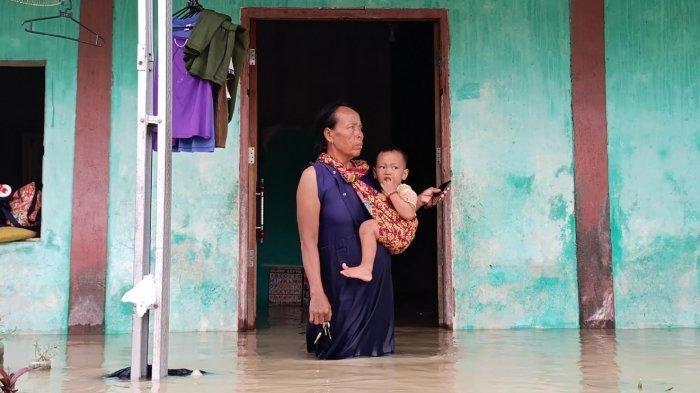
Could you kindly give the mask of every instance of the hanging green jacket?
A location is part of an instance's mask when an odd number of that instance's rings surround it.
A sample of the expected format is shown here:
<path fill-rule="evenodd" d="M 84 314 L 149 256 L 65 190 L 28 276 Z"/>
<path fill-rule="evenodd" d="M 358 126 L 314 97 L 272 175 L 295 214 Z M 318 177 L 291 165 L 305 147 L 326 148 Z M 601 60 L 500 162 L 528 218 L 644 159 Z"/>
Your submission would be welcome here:
<path fill-rule="evenodd" d="M 229 16 L 209 10 L 203 10 L 198 21 L 189 38 L 184 49 L 186 66 L 190 74 L 213 82 L 222 86 L 226 83 L 231 97 L 228 116 L 230 122 L 235 106 L 237 86 L 249 40 L 247 31 L 241 26 L 232 23 Z M 227 80 L 229 64 L 233 60 L 234 72 L 234 77 Z"/>

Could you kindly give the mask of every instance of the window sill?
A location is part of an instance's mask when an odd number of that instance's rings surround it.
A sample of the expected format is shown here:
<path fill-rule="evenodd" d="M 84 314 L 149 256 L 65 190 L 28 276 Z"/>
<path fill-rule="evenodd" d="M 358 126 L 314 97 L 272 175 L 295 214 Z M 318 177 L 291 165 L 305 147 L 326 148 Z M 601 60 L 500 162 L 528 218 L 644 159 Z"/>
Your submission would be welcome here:
<path fill-rule="evenodd" d="M 11 245 L 13 244 L 18 245 L 26 244 L 41 243 L 41 238 L 37 237 L 36 238 L 32 238 L 28 239 L 11 241 L 7 242 L 0 243 L 0 247 Z"/>

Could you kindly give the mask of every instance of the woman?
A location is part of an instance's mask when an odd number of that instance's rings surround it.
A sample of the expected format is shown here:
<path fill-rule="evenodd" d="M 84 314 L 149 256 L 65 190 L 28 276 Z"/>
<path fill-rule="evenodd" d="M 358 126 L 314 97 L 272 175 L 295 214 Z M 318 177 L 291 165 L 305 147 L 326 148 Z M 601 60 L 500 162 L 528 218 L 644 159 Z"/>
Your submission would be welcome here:
<path fill-rule="evenodd" d="M 394 311 L 390 256 L 383 246 L 378 245 L 373 269 L 373 280 L 369 282 L 351 279 L 340 274 L 342 263 L 361 261 L 361 252 L 358 228 L 370 216 L 347 179 L 359 179 L 377 187 L 365 165 L 364 173 L 358 170 L 362 165 L 353 159 L 359 156 L 363 146 L 363 132 L 359 114 L 347 105 L 337 103 L 328 106 L 318 115 L 316 127 L 321 136 L 320 150 L 332 158 L 333 164 L 315 162 L 303 171 L 297 190 L 297 216 L 303 264 L 310 288 L 309 325 L 307 332 L 307 349 L 321 359 L 337 359 L 361 356 L 381 356 L 394 352 Z M 438 202 L 440 190 L 432 187 L 420 193 L 418 205 L 429 208 Z M 330 327 L 324 331 L 321 326 L 330 321 Z"/>

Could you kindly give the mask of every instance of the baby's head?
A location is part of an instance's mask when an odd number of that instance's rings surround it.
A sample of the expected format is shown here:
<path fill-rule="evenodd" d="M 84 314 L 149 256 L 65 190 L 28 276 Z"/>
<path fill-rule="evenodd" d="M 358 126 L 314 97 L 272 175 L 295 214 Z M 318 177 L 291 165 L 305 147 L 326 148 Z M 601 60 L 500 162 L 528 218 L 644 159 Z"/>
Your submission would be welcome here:
<path fill-rule="evenodd" d="M 380 181 L 384 179 L 390 179 L 397 185 L 407 178 L 409 171 L 407 168 L 407 154 L 402 150 L 395 147 L 388 147 L 380 150 L 377 155 L 374 171 L 375 178 Z"/>

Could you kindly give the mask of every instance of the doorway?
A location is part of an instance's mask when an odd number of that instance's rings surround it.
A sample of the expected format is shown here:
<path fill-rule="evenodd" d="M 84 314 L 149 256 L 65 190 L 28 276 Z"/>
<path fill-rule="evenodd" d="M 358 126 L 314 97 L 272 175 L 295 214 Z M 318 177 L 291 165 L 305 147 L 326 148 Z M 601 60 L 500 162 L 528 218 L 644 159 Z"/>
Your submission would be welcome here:
<path fill-rule="evenodd" d="M 372 163 L 379 147 L 398 146 L 408 154 L 410 174 L 407 182 L 419 191 L 449 177 L 449 165 L 445 165 L 446 125 L 442 121 L 445 89 L 441 67 L 444 40 L 440 40 L 444 12 L 425 10 L 378 10 L 378 16 L 367 10 L 298 10 L 242 9 L 243 22 L 251 33 L 251 48 L 242 79 L 243 100 L 241 126 L 242 164 L 241 168 L 242 202 L 241 217 L 246 219 L 249 229 L 241 243 L 244 257 L 240 272 L 239 329 L 243 330 L 267 325 L 270 304 L 297 304 L 301 298 L 301 259 L 295 212 L 295 192 L 300 173 L 317 155 L 316 140 L 310 126 L 318 110 L 329 102 L 340 99 L 350 102 L 361 115 L 365 131 L 365 142 L 362 158 Z M 451 326 L 451 281 L 447 287 L 445 233 L 448 206 L 421 212 L 419 230 L 413 243 L 406 252 L 392 259 L 397 324 Z M 349 12 L 352 16 L 334 15 Z M 410 17 L 400 18 L 407 11 Z"/>

